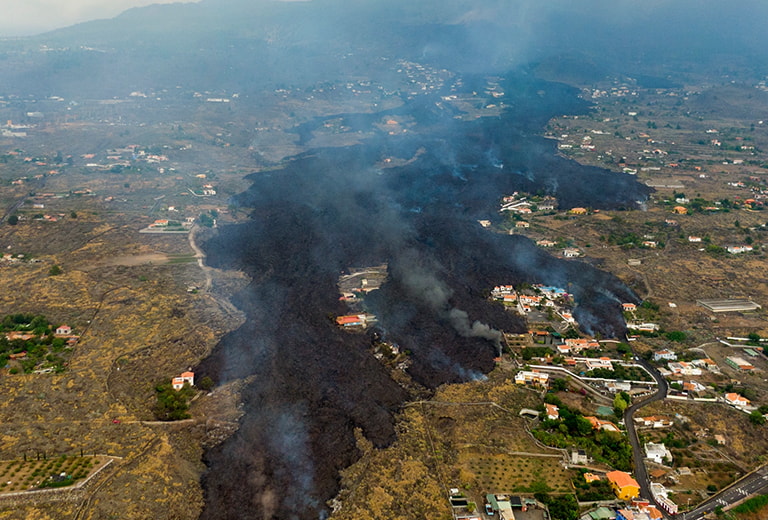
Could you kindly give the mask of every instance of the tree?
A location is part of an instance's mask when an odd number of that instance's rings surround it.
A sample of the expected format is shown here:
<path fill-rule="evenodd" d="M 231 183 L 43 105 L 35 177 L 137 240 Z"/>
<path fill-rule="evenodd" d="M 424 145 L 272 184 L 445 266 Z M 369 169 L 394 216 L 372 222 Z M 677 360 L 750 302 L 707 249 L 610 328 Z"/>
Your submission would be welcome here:
<path fill-rule="evenodd" d="M 621 394 L 617 394 L 614 399 L 613 403 L 614 411 L 617 417 L 621 417 L 628 406 L 628 402 L 624 400 Z"/>
<path fill-rule="evenodd" d="M 669 341 L 680 342 L 684 341 L 688 337 L 687 336 L 684 332 L 680 331 L 670 331 L 665 334 L 665 336 Z"/>
<path fill-rule="evenodd" d="M 50 276 L 56 276 L 62 274 L 62 271 L 61 267 L 57 264 L 55 264 L 49 269 L 48 274 Z"/>
<path fill-rule="evenodd" d="M 201 390 L 206 391 L 210 391 L 214 386 L 214 381 L 208 376 L 204 376 L 198 383 L 197 385 Z"/>
<path fill-rule="evenodd" d="M 628 404 L 632 403 L 632 399 L 629 393 L 625 391 L 621 391 L 618 395 L 620 395 L 623 400 Z"/>
<path fill-rule="evenodd" d="M 593 428 L 591 422 L 582 416 L 579 416 L 575 418 L 573 431 L 580 436 L 585 436 L 592 432 Z"/>
<path fill-rule="evenodd" d="M 8 219 L 8 224 L 14 226 L 18 224 L 19 219 L 17 215 L 11 215 Z"/>
<path fill-rule="evenodd" d="M 176 391 L 169 381 L 156 386 L 157 400 L 154 409 L 155 416 L 160 420 L 171 421 L 185 419 L 190 417 L 187 411 L 189 407 L 188 401 L 194 391 L 187 383 L 180 390 Z"/>
<path fill-rule="evenodd" d="M 213 227 L 214 221 L 212 217 L 207 214 L 204 213 L 199 216 L 199 222 L 202 226 L 207 227 Z"/>
<path fill-rule="evenodd" d="M 765 417 L 761 414 L 759 410 L 755 410 L 750 413 L 749 418 L 750 422 L 753 424 L 758 426 L 763 425 L 767 422 L 766 421 Z"/>

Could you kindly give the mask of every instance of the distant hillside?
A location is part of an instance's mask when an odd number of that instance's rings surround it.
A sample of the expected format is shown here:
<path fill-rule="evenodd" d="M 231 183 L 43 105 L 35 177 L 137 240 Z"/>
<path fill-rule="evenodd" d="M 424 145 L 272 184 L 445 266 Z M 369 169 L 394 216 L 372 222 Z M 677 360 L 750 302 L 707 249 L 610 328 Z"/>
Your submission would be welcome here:
<path fill-rule="evenodd" d="M 764 68 L 768 46 L 760 24 L 768 17 L 768 3 L 751 0 L 734 5 L 712 0 L 659 0 L 650 7 L 629 1 L 587 0 L 576 4 L 562 0 L 549 2 L 486 0 L 399 0 L 377 1 L 314 0 L 307 2 L 282 2 L 263 0 L 205 0 L 192 4 L 170 4 L 131 9 L 113 19 L 88 22 L 17 42 L 0 42 L 0 93 L 108 97 L 134 89 L 186 87 L 201 90 L 255 90 L 278 84 L 301 86 L 367 73 L 377 57 L 402 58 L 462 72 L 499 72 L 530 61 L 544 61 L 550 70 L 575 68 L 569 62 L 575 54 L 586 57 L 600 73 L 644 74 L 664 78 L 708 68 L 709 72 L 727 72 L 728 61 L 737 59 Z"/>

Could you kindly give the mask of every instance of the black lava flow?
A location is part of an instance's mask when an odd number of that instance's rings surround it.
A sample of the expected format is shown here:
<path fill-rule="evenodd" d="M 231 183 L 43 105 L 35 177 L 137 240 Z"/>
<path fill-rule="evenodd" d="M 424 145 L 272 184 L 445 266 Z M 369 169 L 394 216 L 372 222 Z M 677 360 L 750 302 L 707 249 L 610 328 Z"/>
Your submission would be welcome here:
<path fill-rule="evenodd" d="M 371 335 L 338 330 L 332 317 L 346 313 L 335 283 L 347 267 L 389 263 L 388 281 L 365 300 L 385 339 L 411 352 L 410 377 L 428 389 L 444 383 L 471 380 L 492 369 L 498 347 L 495 330 L 524 331 L 525 322 L 486 299 L 494 285 L 527 282 L 561 286 L 576 296 L 575 318 L 588 330 L 615 337 L 625 333 L 619 302 L 638 302 L 637 296 L 613 276 L 581 262 L 561 260 L 537 248 L 527 238 L 493 233 L 477 224 L 478 219 L 496 220 L 499 197 L 517 191 L 546 193 L 557 197 L 561 207 L 632 208 L 647 197 L 649 189 L 623 174 L 578 164 L 555 155 L 555 142 L 534 135 L 555 114 L 582 112 L 586 106 L 566 87 L 510 76 L 504 85 L 508 108 L 502 117 L 463 122 L 437 98 L 408 103 L 397 111 L 350 118 L 350 124 L 363 127 L 386 117 L 409 116 L 418 123 L 411 132 L 395 137 L 381 132 L 360 145 L 312 151 L 293 158 L 279 169 L 251 175 L 252 187 L 233 202 L 253 209 L 249 222 L 224 227 L 204 245 L 211 266 L 244 270 L 253 281 L 232 299 L 248 316 L 245 324 L 223 338 L 210 357 L 196 369 L 221 384 L 238 378 L 253 377 L 243 391 L 244 411 L 237 433 L 206 453 L 204 519 L 321 518 L 328 515 L 327 501 L 339 491 L 339 472 L 359 457 L 353 433 L 357 427 L 377 447 L 394 441 L 394 416 L 409 396 L 370 353 Z M 413 159 L 402 166 L 383 169 L 378 167 L 386 157 Z M 312 129 L 311 124 L 299 130 L 306 136 Z"/>

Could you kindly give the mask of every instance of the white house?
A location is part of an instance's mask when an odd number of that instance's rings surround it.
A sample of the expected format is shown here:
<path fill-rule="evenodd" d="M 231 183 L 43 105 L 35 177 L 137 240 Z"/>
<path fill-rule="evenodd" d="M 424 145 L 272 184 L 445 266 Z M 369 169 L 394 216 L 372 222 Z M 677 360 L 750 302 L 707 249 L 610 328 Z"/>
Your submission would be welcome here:
<path fill-rule="evenodd" d="M 72 333 L 72 329 L 68 325 L 64 324 L 56 328 L 55 333 L 57 335 L 69 335 Z"/>
<path fill-rule="evenodd" d="M 749 252 L 753 251 L 753 247 L 748 245 L 742 245 L 738 246 L 727 246 L 726 249 L 729 253 L 733 254 L 737 254 Z"/>
<path fill-rule="evenodd" d="M 630 392 L 632 388 L 631 383 L 624 381 L 610 381 L 605 383 L 605 386 L 607 390 L 613 393 L 626 392 Z"/>
<path fill-rule="evenodd" d="M 650 416 L 646 417 L 637 417 L 633 419 L 638 425 L 655 428 L 660 428 L 669 427 L 673 425 L 673 420 L 668 417 L 658 416 Z"/>
<path fill-rule="evenodd" d="M 629 329 L 642 331 L 653 332 L 659 330 L 659 325 L 654 323 L 628 323 L 627 326 Z"/>
<path fill-rule="evenodd" d="M 183 387 L 185 383 L 189 383 L 190 386 L 194 386 L 194 372 L 184 372 L 179 376 L 173 378 L 172 382 L 172 386 L 175 390 L 179 390 Z"/>
<path fill-rule="evenodd" d="M 654 361 L 665 360 L 674 361 L 678 358 L 674 352 L 665 349 L 654 353 L 653 357 Z"/>
<path fill-rule="evenodd" d="M 725 395 L 725 399 L 728 404 L 730 404 L 738 409 L 745 410 L 752 405 L 751 404 L 750 400 L 736 393 L 729 393 Z"/>
<path fill-rule="evenodd" d="M 646 454 L 646 458 L 649 459 L 658 464 L 663 464 L 665 459 L 670 462 L 672 461 L 672 456 L 670 452 L 667 447 L 663 444 L 659 443 L 653 443 L 649 442 L 644 445 L 644 447 Z"/>
<path fill-rule="evenodd" d="M 702 375 L 702 370 L 694 366 L 690 363 L 684 362 L 668 362 L 668 367 L 671 372 L 676 375 L 695 376 Z"/>
<path fill-rule="evenodd" d="M 607 358 L 587 358 L 585 364 L 588 370 L 599 369 L 606 369 L 610 370 L 613 368 L 611 360 Z"/>
<path fill-rule="evenodd" d="M 590 460 L 585 450 L 580 449 L 578 450 L 572 450 L 571 455 L 571 464 L 578 465 L 584 465 L 589 464 Z"/>

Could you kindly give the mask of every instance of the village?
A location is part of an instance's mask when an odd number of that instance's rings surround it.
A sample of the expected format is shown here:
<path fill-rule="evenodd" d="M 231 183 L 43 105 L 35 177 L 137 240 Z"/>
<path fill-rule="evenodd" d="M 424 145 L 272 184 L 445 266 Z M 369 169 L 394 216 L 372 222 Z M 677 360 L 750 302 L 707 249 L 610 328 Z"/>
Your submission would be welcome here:
<path fill-rule="evenodd" d="M 700 478 L 711 467 L 728 461 L 729 433 L 701 427 L 693 441 L 681 440 L 679 431 L 690 431 L 692 419 L 681 413 L 627 413 L 633 403 L 651 402 L 659 396 L 671 402 L 726 407 L 746 417 L 753 428 L 763 428 L 768 418 L 768 403 L 753 402 L 757 394 L 744 380 L 744 376 L 764 373 L 768 366 L 761 344 L 766 341 L 754 333 L 747 337 L 730 337 L 693 348 L 680 348 L 681 332 L 662 330 L 659 324 L 648 320 L 655 316 L 652 304 L 627 302 L 615 304 L 625 317 L 630 333 L 626 340 L 600 339 L 582 334 L 573 315 L 574 298 L 563 288 L 534 284 L 495 286 L 489 297 L 511 311 L 527 318 L 530 328 L 526 333 L 504 333 L 504 351 L 497 361 L 498 369 L 510 374 L 515 385 L 535 393 L 541 401 L 537 408 L 520 408 L 519 415 L 529 421 L 528 432 L 537 442 L 561 451 L 561 465 L 572 473 L 571 488 L 577 497 L 582 520 L 653 520 L 690 511 L 747 473 L 740 471 L 725 477 Z M 529 519 L 560 518 L 548 508 L 558 509 L 564 505 L 545 493 L 539 495 L 522 493 L 520 488 L 489 487 L 481 497 L 476 489 L 452 488 L 450 500 L 455 519 Z M 359 268 L 340 278 L 341 297 L 356 313 L 335 318 L 337 326 L 354 332 L 376 326 L 376 317 L 364 312 L 364 293 L 377 289 L 386 278 L 386 264 L 377 268 Z M 754 311 L 761 308 L 752 302 L 735 300 L 701 300 L 697 304 L 713 313 Z M 640 462 L 652 500 L 641 497 L 641 487 L 632 469 Z M 394 348 L 387 358 L 377 351 L 377 357 L 386 363 L 394 355 L 405 370 L 407 356 Z M 680 455 L 682 446 L 687 454 L 694 445 L 700 446 L 693 461 Z M 482 473 L 482 458 L 467 463 Z M 690 488 L 695 474 L 699 483 Z"/>

